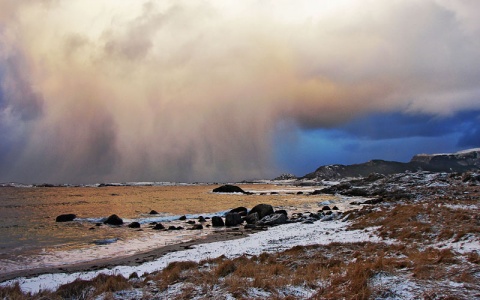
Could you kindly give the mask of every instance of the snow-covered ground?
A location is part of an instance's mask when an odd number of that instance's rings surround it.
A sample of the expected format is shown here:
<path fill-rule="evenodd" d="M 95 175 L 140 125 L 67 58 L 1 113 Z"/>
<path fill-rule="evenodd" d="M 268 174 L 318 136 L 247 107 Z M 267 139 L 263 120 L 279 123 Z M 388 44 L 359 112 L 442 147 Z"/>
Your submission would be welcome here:
<path fill-rule="evenodd" d="M 34 293 L 46 289 L 54 290 L 63 284 L 71 282 L 78 278 L 88 280 L 96 277 L 99 273 L 110 274 L 120 274 L 126 277 L 135 272 L 139 275 L 161 270 L 173 261 L 200 261 L 204 259 L 214 258 L 224 255 L 231 258 L 243 255 L 257 255 L 263 252 L 273 252 L 282 251 L 298 245 L 328 244 L 334 242 L 342 243 L 368 241 L 376 242 L 380 240 L 374 233 L 375 227 L 368 230 L 345 230 L 349 222 L 333 221 L 329 222 L 316 222 L 312 224 L 293 223 L 272 228 L 266 231 L 256 233 L 241 239 L 199 245 L 192 249 L 169 253 L 153 261 L 136 266 L 118 266 L 114 268 L 95 271 L 72 273 L 46 274 L 31 278 L 18 278 L 1 284 L 8 285 L 18 282 L 23 291 Z"/>

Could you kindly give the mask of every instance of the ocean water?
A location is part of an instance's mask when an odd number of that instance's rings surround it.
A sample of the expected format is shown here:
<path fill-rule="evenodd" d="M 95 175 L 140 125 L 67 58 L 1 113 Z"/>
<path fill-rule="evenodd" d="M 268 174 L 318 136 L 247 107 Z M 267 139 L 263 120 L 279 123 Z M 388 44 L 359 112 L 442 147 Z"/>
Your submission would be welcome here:
<path fill-rule="evenodd" d="M 240 206 L 252 207 L 259 203 L 269 203 L 280 208 L 295 209 L 308 209 L 319 206 L 326 201 L 338 201 L 335 197 L 296 195 L 297 190 L 309 191 L 313 188 L 298 188 L 268 185 L 244 185 L 243 189 L 255 192 L 256 196 L 216 194 L 211 192 L 215 185 L 180 185 L 146 186 L 133 185 L 123 186 L 41 187 L 0 187 L 0 272 L 5 273 L 18 270 L 43 267 L 51 267 L 120 255 L 129 255 L 165 245 L 202 237 L 215 230 L 209 227 L 202 230 L 159 231 L 153 230 L 148 226 L 152 222 L 160 222 L 167 227 L 171 225 L 189 228 L 188 224 L 177 219 L 184 214 L 190 219 L 194 219 L 201 215 L 208 217 L 215 215 L 222 215 L 230 209 Z M 119 227 L 103 225 L 102 221 L 111 214 L 116 214 L 122 218 L 126 224 L 136 221 L 142 224 L 142 230 L 128 228 L 126 225 Z M 75 213 L 78 217 L 72 222 L 56 223 L 55 219 L 59 214 Z M 150 210 L 156 210 L 159 215 L 149 215 Z M 279 193 L 272 195 L 268 191 L 275 191 Z"/>

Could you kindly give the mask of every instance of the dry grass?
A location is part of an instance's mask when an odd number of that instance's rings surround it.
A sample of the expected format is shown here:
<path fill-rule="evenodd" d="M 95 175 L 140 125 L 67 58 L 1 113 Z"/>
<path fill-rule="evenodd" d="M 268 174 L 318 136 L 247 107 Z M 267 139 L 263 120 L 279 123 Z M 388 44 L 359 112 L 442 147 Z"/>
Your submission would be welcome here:
<path fill-rule="evenodd" d="M 469 234 L 478 236 L 480 232 L 480 222 L 479 215 L 473 211 L 465 209 L 453 209 L 442 204 L 448 203 L 449 199 L 437 199 L 436 201 L 432 201 L 420 203 L 409 203 L 402 205 L 390 206 L 373 209 L 368 206 L 354 212 L 355 219 L 350 229 L 362 229 L 374 226 L 381 226 L 378 230 L 379 237 L 394 239 L 406 243 L 418 243 L 429 244 L 451 240 L 457 242 L 467 238 Z"/>
<path fill-rule="evenodd" d="M 253 288 L 270 294 L 269 299 L 302 299 L 302 296 L 288 295 L 284 293 L 286 287 L 300 287 L 313 292 L 312 299 L 369 299 L 384 292 L 389 293 L 371 285 L 372 278 L 378 274 L 385 274 L 393 276 L 406 276 L 420 284 L 425 283 L 426 285 L 448 279 L 465 284 L 475 289 L 480 289 L 475 276 L 480 272 L 477 254 L 466 254 L 463 258 L 449 250 L 442 250 L 431 248 L 420 250 L 415 247 L 401 245 L 365 242 L 363 243 L 334 243 L 323 246 L 296 247 L 280 253 L 263 253 L 257 256 L 243 256 L 233 259 L 221 257 L 200 262 L 175 262 L 170 264 L 163 270 L 139 279 L 135 278 L 128 280 L 120 276 L 109 276 L 101 275 L 90 281 L 79 280 L 61 287 L 55 293 L 30 296 L 22 294 L 18 286 L 7 288 L 0 288 L 1 299 L 93 299 L 101 295 L 102 299 L 114 299 L 115 291 L 129 289 L 134 285 L 147 290 L 149 286 L 156 287 L 160 293 L 175 284 L 181 284 L 176 299 L 186 299 L 201 296 L 207 298 L 216 298 L 220 294 L 228 293 L 238 299 L 252 299 L 251 292 Z M 435 299 L 449 296 L 447 289 L 435 289 Z M 421 290 L 421 295 L 433 297 L 430 289 Z M 152 299 L 156 297 L 152 291 L 145 299 Z M 467 265 L 461 263 L 470 260 Z"/>

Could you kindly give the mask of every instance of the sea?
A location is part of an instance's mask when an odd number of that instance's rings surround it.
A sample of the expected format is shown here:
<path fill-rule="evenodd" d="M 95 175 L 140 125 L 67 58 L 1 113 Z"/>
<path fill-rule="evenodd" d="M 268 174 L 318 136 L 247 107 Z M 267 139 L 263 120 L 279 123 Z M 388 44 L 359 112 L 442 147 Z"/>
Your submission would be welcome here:
<path fill-rule="evenodd" d="M 220 185 L 212 184 L 138 183 L 125 183 L 121 184 L 100 184 L 80 186 L 30 186 L 18 184 L 0 184 L 0 274 L 29 269 L 59 267 L 66 264 L 72 264 L 106 258 L 131 255 L 167 245 L 204 237 L 214 230 L 222 230 L 205 226 L 203 230 L 188 230 L 190 225 L 179 218 L 186 215 L 187 220 L 198 222 L 200 216 L 207 218 L 217 215 L 222 216 L 231 209 L 241 206 L 251 208 L 258 203 L 267 203 L 281 209 L 305 211 L 315 209 L 324 204 L 342 202 L 334 196 L 306 196 L 317 187 L 295 187 L 287 185 L 269 184 L 250 184 L 240 185 L 244 190 L 252 192 L 254 195 L 212 193 L 213 189 Z M 116 214 L 126 223 L 122 226 L 110 226 L 102 223 L 111 214 Z M 165 227 L 180 226 L 185 230 L 158 231 L 152 229 L 154 223 L 161 222 Z M 62 214 L 74 214 L 78 216 L 71 222 L 56 222 L 56 217 Z M 136 229 L 126 226 L 132 222 L 139 222 L 142 228 Z M 158 214 L 150 214 L 154 209 Z"/>

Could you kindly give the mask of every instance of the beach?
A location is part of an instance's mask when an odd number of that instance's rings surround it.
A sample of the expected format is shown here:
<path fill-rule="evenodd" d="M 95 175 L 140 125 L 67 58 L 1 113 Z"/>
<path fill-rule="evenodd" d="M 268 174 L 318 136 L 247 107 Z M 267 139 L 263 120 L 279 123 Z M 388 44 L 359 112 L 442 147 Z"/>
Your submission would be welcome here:
<path fill-rule="evenodd" d="M 183 250 L 194 245 L 241 238 L 253 231 L 237 228 L 214 228 L 209 226 L 211 217 L 215 215 L 223 216 L 228 210 L 242 206 L 250 208 L 260 203 L 272 204 L 276 209 L 284 209 L 291 213 L 297 212 L 316 211 L 326 204 L 335 203 L 342 208 L 346 199 L 327 195 L 308 196 L 316 187 L 300 187 L 278 184 L 250 184 L 239 185 L 251 194 L 214 194 L 211 190 L 219 185 L 138 185 L 54 187 L 4 187 L 2 195 L 2 243 L 0 265 L 0 281 L 10 280 L 17 277 L 26 277 L 49 273 L 86 271 L 107 268 L 117 265 L 135 265 L 152 260 L 166 253 Z M 118 214 L 126 223 L 122 226 L 108 226 L 100 223 L 112 213 Z M 74 213 L 78 216 L 73 222 L 55 223 L 55 216 L 65 213 Z M 188 221 L 200 224 L 197 220 L 199 216 L 207 217 L 207 222 L 202 230 L 188 230 L 192 226 Z M 184 230 L 152 230 L 153 223 L 161 223 L 165 226 L 182 226 Z M 128 228 L 127 224 L 138 221 L 141 225 L 140 229 Z M 157 210 L 158 214 L 148 214 L 153 209 Z M 180 216 L 185 216 L 187 220 L 179 221 Z"/>

